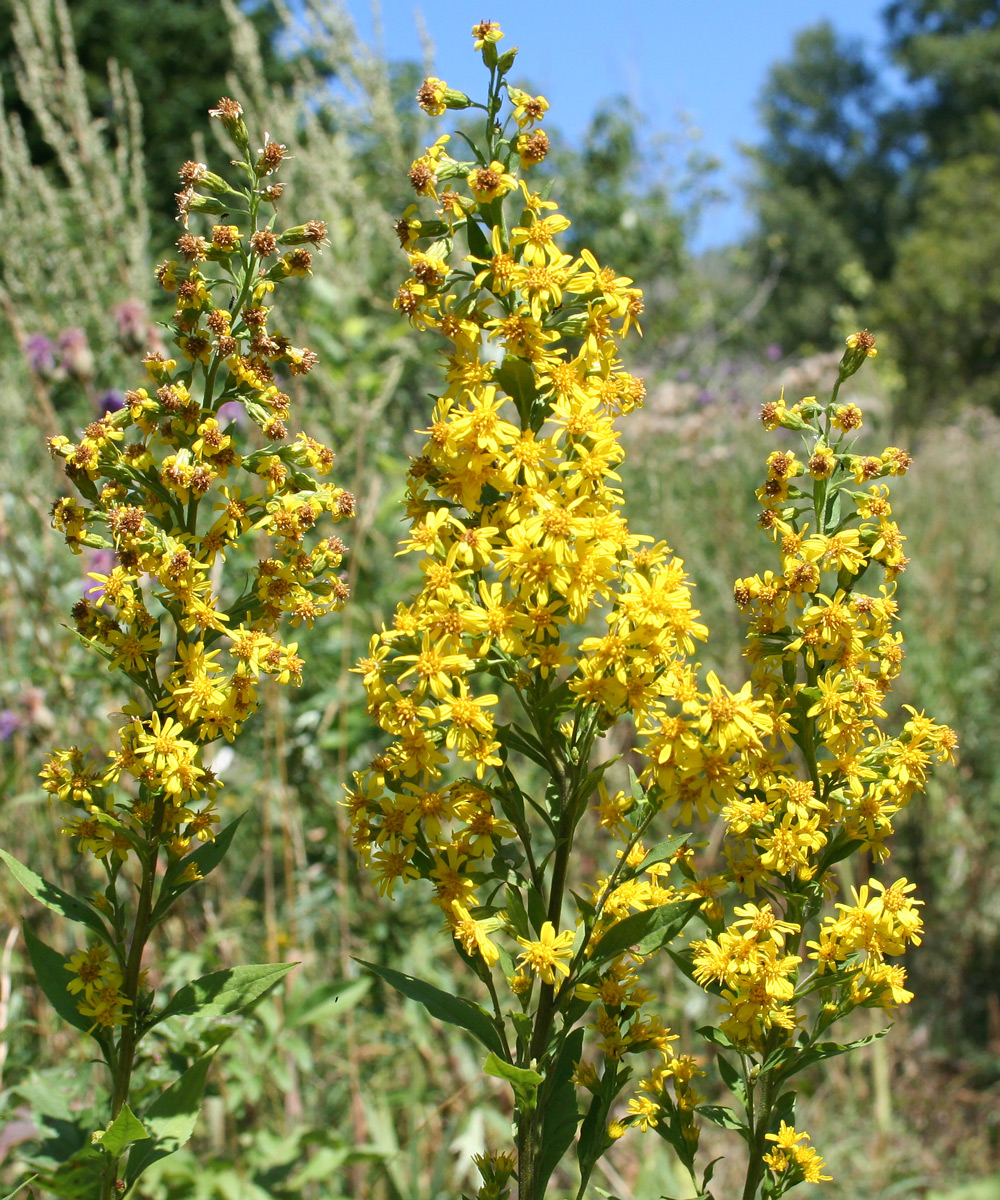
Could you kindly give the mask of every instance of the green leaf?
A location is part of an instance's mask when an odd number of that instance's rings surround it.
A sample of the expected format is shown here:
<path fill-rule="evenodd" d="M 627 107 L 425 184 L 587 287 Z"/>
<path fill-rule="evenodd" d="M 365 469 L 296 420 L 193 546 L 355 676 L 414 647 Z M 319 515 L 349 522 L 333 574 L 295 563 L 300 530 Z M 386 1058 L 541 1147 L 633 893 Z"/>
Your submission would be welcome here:
<path fill-rule="evenodd" d="M 690 835 L 682 834 L 665 839 L 657 843 L 649 850 L 636 870 L 636 874 L 647 870 L 654 865 L 668 861 L 673 855 L 677 848 L 685 843 Z"/>
<path fill-rule="evenodd" d="M 133 1114 L 126 1103 L 122 1107 L 118 1115 L 109 1125 L 106 1130 L 95 1133 L 92 1137 L 92 1143 L 101 1146 L 112 1157 L 120 1156 L 122 1152 L 129 1144 L 149 1138 L 149 1134 L 143 1125 Z"/>
<path fill-rule="evenodd" d="M 817 1043 L 798 1053 L 794 1048 L 790 1051 L 788 1064 L 776 1072 L 776 1079 L 785 1081 L 805 1068 L 817 1062 L 823 1061 L 871 1044 L 885 1036 L 892 1027 L 888 1026 L 874 1034 L 846 1043 L 827 1042 Z"/>
<path fill-rule="evenodd" d="M 129 1186 L 133 1185 L 145 1169 L 153 1163 L 172 1154 L 184 1146 L 191 1136 L 200 1110 L 207 1072 L 215 1053 L 215 1049 L 196 1060 L 172 1085 L 159 1095 L 144 1115 L 143 1122 L 149 1138 L 130 1153 L 127 1166 L 126 1181 Z"/>
<path fill-rule="evenodd" d="M 531 925 L 535 933 L 536 937 L 540 937 L 542 927 L 549 917 L 541 896 L 536 889 L 528 887 L 528 913 Z"/>
<path fill-rule="evenodd" d="M 241 1011 L 257 1000 L 298 964 L 294 963 L 244 965 L 209 973 L 180 988 L 161 1011 L 152 1017 L 147 1028 L 175 1015 L 195 1015 L 199 1017 L 215 1017 Z"/>
<path fill-rule="evenodd" d="M 530 940 L 528 918 L 519 889 L 508 886 L 506 890 L 506 908 L 509 920 L 517 936 Z"/>
<path fill-rule="evenodd" d="M 529 363 L 524 359 L 508 354 L 494 374 L 494 379 L 512 399 L 523 422 L 527 419 L 532 405 L 538 395 L 534 374 Z"/>
<path fill-rule="evenodd" d="M 547 1182 L 573 1142 L 581 1117 L 577 1105 L 576 1087 L 570 1079 L 582 1053 L 584 1029 L 581 1027 L 573 1030 L 565 1040 L 549 1076 L 551 1092 L 545 1096 L 541 1130 L 541 1149 L 537 1166 L 538 1192 L 544 1195 Z"/>
<path fill-rule="evenodd" d="M 666 905 L 632 914 L 617 923 L 600 939 L 591 957 L 592 962 L 602 962 L 616 957 L 633 946 L 636 953 L 643 955 L 651 954 L 673 939 L 698 909 L 703 901 L 696 899 L 685 903 Z"/>
<path fill-rule="evenodd" d="M 443 991 L 426 982 L 384 966 L 356 959 L 357 962 L 384 980 L 404 995 L 422 1004 L 433 1017 L 464 1029 L 470 1033 L 487 1049 L 500 1056 L 504 1056 L 505 1052 L 502 1041 L 493 1021 L 485 1010 L 475 1003 Z"/>
<path fill-rule="evenodd" d="M 498 738 L 507 749 L 516 751 L 547 770 L 550 768 L 541 744 L 533 737 L 515 725 L 511 724 L 496 727 L 496 733 Z"/>
<path fill-rule="evenodd" d="M 65 969 L 68 959 L 37 938 L 26 923 L 23 929 L 27 953 L 40 988 L 58 1014 L 70 1025 L 85 1032 L 91 1028 L 93 1021 L 79 1012 L 76 999 L 66 988 L 73 976 Z"/>
<path fill-rule="evenodd" d="M 484 1062 L 483 1069 L 486 1074 L 507 1080 L 511 1085 L 515 1094 L 517 1106 L 521 1111 L 527 1113 L 533 1111 L 536 1105 L 538 1087 L 543 1083 L 543 1077 L 537 1072 L 531 1069 L 519 1068 L 499 1058 L 492 1051 Z"/>
<path fill-rule="evenodd" d="M 518 828 L 524 827 L 525 821 L 525 803 L 524 798 L 511 772 L 507 768 L 503 768 L 498 772 L 503 782 L 492 789 L 492 793 L 497 799 L 505 816 Z"/>
<path fill-rule="evenodd" d="M 6 864 L 16 879 L 33 897 L 52 911 L 56 912 L 75 922 L 86 925 L 101 935 L 105 941 L 108 937 L 106 927 L 104 923 L 95 911 L 78 899 L 37 875 L 4 850 L 0 849 L 0 857 Z"/>
<path fill-rule="evenodd" d="M 470 216 L 466 222 L 466 231 L 471 255 L 488 263 L 493 258 L 493 250 L 490 242 L 479 223 Z M 421 229 L 425 226 L 422 222 Z"/>
<path fill-rule="evenodd" d="M 720 1054 L 716 1059 L 720 1076 L 725 1084 L 741 1102 L 746 1103 L 746 1088 L 742 1075 L 733 1064 Z"/>
<path fill-rule="evenodd" d="M 745 1125 L 739 1121 L 735 1114 L 727 1107 L 719 1105 L 701 1105 L 694 1111 L 707 1120 L 723 1128 L 742 1131 L 746 1130 Z"/>
<path fill-rule="evenodd" d="M 15 1190 L 7 1194 L 2 1200 L 12 1200 L 26 1187 L 32 1183 L 38 1178 L 37 1174 L 34 1174 L 15 1187 Z"/>
<path fill-rule="evenodd" d="M 229 848 L 237 830 L 245 814 L 241 814 L 219 831 L 214 840 L 205 843 L 191 853 L 169 867 L 152 915 L 153 923 L 158 922 L 170 907 L 176 898 L 196 884 L 197 880 L 177 885 L 176 881 L 182 872 L 192 865 L 196 866 L 202 879 L 219 865 Z"/>
<path fill-rule="evenodd" d="M 575 796 L 586 799 L 593 793 L 609 768 L 620 760 L 621 755 L 614 755 L 598 764 L 585 778 L 576 790 Z"/>

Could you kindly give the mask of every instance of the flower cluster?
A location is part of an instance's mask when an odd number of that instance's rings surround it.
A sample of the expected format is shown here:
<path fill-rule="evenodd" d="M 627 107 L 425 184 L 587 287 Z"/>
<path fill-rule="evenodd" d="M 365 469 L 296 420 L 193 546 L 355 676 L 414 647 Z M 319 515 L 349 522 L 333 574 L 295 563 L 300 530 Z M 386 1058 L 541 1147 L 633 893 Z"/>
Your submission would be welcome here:
<path fill-rule="evenodd" d="M 175 301 L 173 328 L 176 358 L 149 351 L 144 360 L 147 383 L 126 392 L 123 405 L 89 424 L 76 441 L 57 435 L 48 441 L 79 496 L 58 499 L 52 519 L 75 553 L 91 546 L 111 555 L 105 571 L 90 574 L 95 584 L 72 610 L 76 630 L 143 698 L 127 704 L 107 766 L 76 747 L 53 751 L 42 773 L 44 789 L 78 811 L 65 828 L 81 850 L 102 860 L 111 875 L 146 846 L 166 845 L 174 861 L 214 835 L 217 779 L 203 761 L 203 748 L 221 737 L 232 741 L 258 706 L 262 679 L 298 685 L 305 664 L 281 626 L 306 626 L 343 605 L 348 591 L 338 572 L 346 548 L 327 526 L 353 514 L 351 494 L 324 480 L 333 466 L 334 452 L 302 432 L 289 436 L 291 402 L 281 380 L 308 372 L 317 359 L 311 350 L 293 345 L 272 319 L 271 294 L 286 278 L 309 274 L 312 251 L 325 242 L 325 226 L 319 220 L 285 229 L 275 224 L 282 185 L 271 181 L 286 149 L 268 138 L 254 154 L 238 104 L 225 98 L 214 111 L 243 155 L 244 184 L 232 186 L 199 162 L 184 163 L 177 209 L 186 231 L 193 214 L 227 214 L 204 235 L 185 231 L 176 242 L 180 257 L 157 266 L 156 279 Z M 234 588 L 223 568 L 237 554 L 245 558 L 244 584 Z M 97 1005 L 89 958 L 81 963 L 85 1002 Z M 199 872 L 194 862 L 174 873 L 174 883 L 193 882 Z M 122 1019 L 112 1005 L 94 1014 L 106 1026 Z M 95 903 L 107 911 L 118 903 L 112 888 Z M 100 994 L 113 990 L 104 966 Z"/>
<path fill-rule="evenodd" d="M 544 1122 L 523 1090 L 533 1078 L 541 1106 L 551 1101 L 574 1034 L 571 1080 L 587 1105 L 577 1150 L 584 1184 L 601 1153 L 630 1127 L 658 1131 L 692 1173 L 701 1116 L 718 1117 L 694 1086 L 703 1071 L 691 1055 L 678 1055 L 638 969 L 697 913 L 708 935 L 670 953 L 681 969 L 723 1003 L 713 1043 L 738 1054 L 744 1067 L 745 1138 L 751 1150 L 748 1196 L 771 1170 L 773 1189 L 821 1178 L 822 1161 L 780 1117 L 776 1088 L 806 1061 L 822 1031 L 860 1004 L 891 1007 L 909 999 L 903 968 L 888 961 L 920 938 L 920 919 L 907 882 L 865 884 L 821 922 L 822 904 L 837 890 L 833 866 L 857 851 L 884 860 L 893 817 L 925 782 L 931 760 L 952 757 L 953 733 L 914 710 L 897 738 L 884 732 L 885 698 L 903 660 L 894 580 L 907 563 L 882 478 L 906 473 L 911 459 L 894 446 L 877 458 L 853 454 L 849 438 L 863 420 L 855 404 L 837 405 L 838 388 L 875 350 L 867 331 L 850 338 L 830 404 L 765 405 L 764 426 L 806 433 L 804 457 L 782 447 L 768 456 L 760 526 L 777 550 L 774 568 L 736 583 L 736 601 L 748 618 L 749 679 L 735 692 L 690 659 L 706 634 L 682 562 L 664 542 L 631 531 L 623 510 L 619 421 L 642 403 L 644 385 L 619 361 L 619 341 L 638 326 L 643 300 L 632 280 L 560 244 L 569 223 L 550 194 L 531 190 L 524 138 L 549 106 L 504 82 L 515 53 L 498 54 L 499 27 L 484 21 L 473 31 L 492 80 L 485 105 L 426 79 L 417 99 L 429 114 L 459 107 L 483 109 L 486 130 L 471 162 L 451 158 L 445 134 L 412 163 L 408 178 L 418 198 L 395 226 L 410 269 L 394 303 L 416 328 L 444 338 L 445 379 L 408 478 L 408 532 L 398 553 L 415 557 L 420 586 L 376 635 L 357 669 L 385 743 L 346 798 L 355 846 L 382 893 L 426 879 L 460 955 L 490 992 L 494 1028 L 516 1089 L 519 1193 L 532 1200 L 545 1186 L 536 1168 Z M 574 883 L 575 917 L 568 922 L 570 853 L 579 824 L 587 815 L 620 846 L 610 870 Z M 641 771 L 612 793 L 605 779 L 610 762 L 593 763 L 596 741 L 620 720 L 633 723 Z M 623 1057 L 651 1050 L 659 1059 L 618 1116 L 611 1111 L 630 1074 Z M 690 835 L 709 821 L 719 825 L 723 851 L 713 870 L 701 870 Z M 673 814 L 678 835 L 647 850 L 644 835 L 660 812 Z"/>
<path fill-rule="evenodd" d="M 513 174 L 516 137 L 482 164 L 452 161 L 440 140 L 414 165 L 410 178 L 419 194 L 433 195 L 429 179 L 464 181 L 469 192 L 438 194 L 437 220 L 419 220 L 411 208 L 398 227 L 412 269 L 395 302 L 419 328 L 435 330 L 446 339 L 446 388 L 438 398 L 423 450 L 408 474 L 410 530 L 399 553 L 418 555 L 422 585 L 413 602 L 401 604 L 360 665 L 371 713 L 392 740 L 358 781 L 349 801 L 357 848 L 387 895 L 399 879 L 428 878 L 458 941 L 492 967 L 499 959 L 491 934 L 505 928 L 523 947 L 514 990 L 530 986 L 525 971 L 550 984 L 567 975 L 573 937 L 547 921 L 536 939 L 522 936 L 495 914 L 481 922 L 468 915 L 484 903 L 477 877 L 519 832 L 497 809 L 506 753 L 499 728 L 501 684 L 530 709 L 557 695 L 579 716 L 558 734 L 565 756 L 624 711 L 642 711 L 704 628 L 697 623 L 682 565 L 665 544 L 629 532 L 616 468 L 623 456 L 616 418 L 641 404 L 644 385 L 619 362 L 617 345 L 641 314 L 641 292 L 587 253 L 573 260 L 557 243 L 570 221 Z M 548 103 L 508 87 L 516 127 L 542 118 Z M 587 619 L 606 604 L 605 631 L 587 637 Z M 505 197 L 520 204 L 508 233 L 500 204 Z M 470 251 L 452 266 L 454 241 L 461 235 Z"/>

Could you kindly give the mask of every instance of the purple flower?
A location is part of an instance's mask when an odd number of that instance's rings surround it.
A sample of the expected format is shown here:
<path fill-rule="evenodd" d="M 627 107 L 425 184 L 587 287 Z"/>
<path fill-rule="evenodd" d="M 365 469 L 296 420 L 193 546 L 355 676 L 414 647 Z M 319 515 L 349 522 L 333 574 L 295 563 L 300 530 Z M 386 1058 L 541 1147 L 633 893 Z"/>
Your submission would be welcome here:
<path fill-rule="evenodd" d="M 245 410 L 243 404 L 238 401 L 230 401 L 221 405 L 216 414 L 220 426 L 224 426 L 228 422 L 234 422 L 238 425 L 242 424 L 245 416 Z"/>
<path fill-rule="evenodd" d="M 85 331 L 78 327 L 72 327 L 63 331 L 58 338 L 58 346 L 62 353 L 61 365 L 71 377 L 83 381 L 89 379 L 93 373 L 94 362 Z"/>
<path fill-rule="evenodd" d="M 22 347 L 22 351 L 29 367 L 34 373 L 46 377 L 51 377 L 54 373 L 56 368 L 55 347 L 51 340 L 43 334 L 37 333 L 27 337 Z"/>
<path fill-rule="evenodd" d="M 122 409 L 125 405 L 125 398 L 123 393 L 115 389 L 110 389 L 96 398 L 96 406 L 98 411 L 102 416 Z"/>
<path fill-rule="evenodd" d="M 133 298 L 118 304 L 113 311 L 118 328 L 118 336 L 126 350 L 137 351 L 145 347 L 147 328 L 145 308 L 141 301 Z"/>
<path fill-rule="evenodd" d="M 0 741 L 7 741 L 16 730 L 20 728 L 22 724 L 22 720 L 19 714 L 11 709 L 5 708 L 0 710 Z"/>
<path fill-rule="evenodd" d="M 100 599 L 103 594 L 103 586 L 96 581 L 89 579 L 90 573 L 108 575 L 117 563 L 115 552 L 109 549 L 97 549 L 90 552 L 86 562 L 86 568 L 89 586 L 85 588 L 84 597 L 94 605 L 105 608 L 109 612 L 113 611 L 110 606 L 105 603 Z"/>
<path fill-rule="evenodd" d="M 714 400 L 714 396 L 713 392 L 706 388 L 703 388 L 698 394 L 697 399 L 700 404 L 709 404 Z"/>
<path fill-rule="evenodd" d="M 768 358 L 771 362 L 775 362 L 779 360 L 784 356 L 780 345 L 772 343 L 767 347 L 766 354 Z"/>

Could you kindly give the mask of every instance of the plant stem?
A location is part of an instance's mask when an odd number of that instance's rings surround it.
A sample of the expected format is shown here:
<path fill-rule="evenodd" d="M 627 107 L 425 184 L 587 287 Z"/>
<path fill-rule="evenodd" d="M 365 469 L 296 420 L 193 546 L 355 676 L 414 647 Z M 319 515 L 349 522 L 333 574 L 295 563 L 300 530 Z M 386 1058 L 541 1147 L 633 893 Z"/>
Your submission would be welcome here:
<path fill-rule="evenodd" d="M 769 1071 L 763 1074 L 760 1102 L 753 1117 L 753 1141 L 751 1146 L 745 1187 L 742 1196 L 742 1200 L 757 1200 L 759 1187 L 765 1176 L 765 1165 L 763 1158 L 766 1148 L 766 1137 L 769 1127 L 775 1087 L 773 1072 Z"/>
<path fill-rule="evenodd" d="M 112 1120 L 116 1119 L 128 1098 L 139 1035 L 140 1015 L 138 1011 L 138 997 L 144 949 L 150 933 L 154 884 L 165 810 L 165 800 L 162 794 L 155 799 L 147 854 L 142 864 L 142 874 L 131 943 L 128 952 L 122 990 L 129 1002 L 128 1016 L 122 1030 L 116 1053 L 111 1111 Z M 120 1155 L 109 1157 L 102 1189 L 102 1200 L 110 1200 L 117 1195 L 116 1185 Z"/>

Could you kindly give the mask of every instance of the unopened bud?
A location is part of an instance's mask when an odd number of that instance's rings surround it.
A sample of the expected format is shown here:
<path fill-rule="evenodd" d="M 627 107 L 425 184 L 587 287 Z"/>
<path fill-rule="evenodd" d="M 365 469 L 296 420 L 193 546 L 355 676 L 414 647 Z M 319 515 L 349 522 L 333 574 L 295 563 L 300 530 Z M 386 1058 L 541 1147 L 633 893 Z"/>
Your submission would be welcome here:
<path fill-rule="evenodd" d="M 183 206 L 187 211 L 219 215 L 229 211 L 229 206 L 215 196 L 206 196 L 196 193 L 186 197 Z"/>
<path fill-rule="evenodd" d="M 443 99 L 445 104 L 448 109 L 464 109 L 472 105 L 473 101 L 464 93 L 456 89 L 445 87 L 443 94 Z"/>
<path fill-rule="evenodd" d="M 290 246 L 309 244 L 317 246 L 328 245 L 329 241 L 326 236 L 327 228 L 325 221 L 314 220 L 306 223 L 292 227 L 279 234 L 277 240 L 281 245 Z"/>
<path fill-rule="evenodd" d="M 513 47 L 498 57 L 497 66 L 498 72 L 501 76 L 507 73 L 511 68 L 518 52 L 518 47 Z"/>

